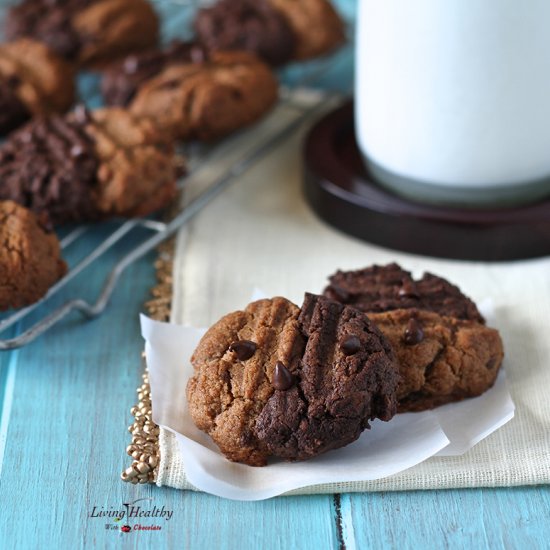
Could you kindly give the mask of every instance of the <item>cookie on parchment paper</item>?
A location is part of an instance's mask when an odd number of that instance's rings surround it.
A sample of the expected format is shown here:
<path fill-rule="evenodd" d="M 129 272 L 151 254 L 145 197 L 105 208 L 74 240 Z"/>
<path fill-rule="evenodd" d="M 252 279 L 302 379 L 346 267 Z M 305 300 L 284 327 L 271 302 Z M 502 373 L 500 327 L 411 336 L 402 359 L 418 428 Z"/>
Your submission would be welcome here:
<path fill-rule="evenodd" d="M 380 313 L 368 314 L 371 321 L 379 328 L 391 345 L 396 355 L 400 368 L 401 379 L 398 389 L 398 412 L 419 411 L 430 409 L 448 403 L 480 395 L 492 387 L 497 377 L 504 355 L 502 342 L 498 331 L 475 321 L 446 317 L 433 312 L 410 309 L 401 309 Z"/>
<path fill-rule="evenodd" d="M 428 273 L 418 280 L 413 279 L 412 274 L 393 263 L 385 266 L 376 265 L 353 271 L 339 271 L 329 277 L 330 284 L 324 291 L 325 296 L 365 312 L 387 338 L 397 356 L 401 377 L 398 394 L 400 412 L 426 410 L 448 403 L 480 395 L 494 385 L 504 356 L 502 340 L 497 330 L 488 327 L 474 302 L 456 286 L 441 277 Z"/>
<path fill-rule="evenodd" d="M 188 383 L 187 394 L 191 416 L 198 427 L 210 435 L 225 456 L 231 460 L 255 466 L 264 466 L 270 456 L 292 461 L 305 460 L 355 441 L 373 418 L 391 419 L 396 410 L 397 367 L 388 343 L 366 316 L 359 311 L 318 296 L 307 294 L 301 309 L 284 298 L 255 301 L 244 310 L 228 314 L 212 326 L 202 339 L 192 357 L 195 373 Z"/>
<path fill-rule="evenodd" d="M 329 284 L 324 291 L 324 295 L 331 299 L 357 308 L 368 313 L 414 308 L 435 312 L 445 316 L 484 322 L 483 318 L 474 302 L 464 294 L 459 288 L 443 278 L 426 272 L 421 279 L 415 280 L 410 272 L 403 269 L 395 262 L 384 266 L 375 265 L 362 269 L 351 271 L 338 271 L 329 277 Z"/>

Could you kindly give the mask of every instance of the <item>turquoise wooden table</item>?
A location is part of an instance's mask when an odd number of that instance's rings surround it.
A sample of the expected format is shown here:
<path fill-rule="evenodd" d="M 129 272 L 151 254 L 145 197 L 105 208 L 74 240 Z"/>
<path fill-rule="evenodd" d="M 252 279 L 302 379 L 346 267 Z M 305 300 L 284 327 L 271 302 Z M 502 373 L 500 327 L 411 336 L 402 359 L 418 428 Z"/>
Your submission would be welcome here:
<path fill-rule="evenodd" d="M 122 483 L 119 473 L 130 464 L 124 450 L 130 439 L 126 427 L 131 421 L 129 410 L 135 400 L 135 388 L 141 383 L 141 340 L 137 318 L 154 282 L 153 254 L 136 263 L 124 276 L 105 315 L 93 321 L 85 321 L 75 314 L 31 345 L 19 350 L 0 354 L 0 549 L 85 548 L 160 548 L 219 549 L 419 548 L 550 548 L 550 487 L 329 495 L 278 498 L 256 503 L 231 502 L 204 494 Z M 92 298 L 99 292 L 106 272 L 119 257 L 133 245 L 134 236 L 117 245 L 53 299 L 55 305 L 77 295 Z M 147 506 L 164 513 L 156 522 L 161 530 L 122 532 L 110 514 L 127 504 L 148 497 Z M 68 261 L 73 262 L 103 236 L 101 227 L 69 253 Z M 327 87 L 350 79 L 351 58 L 324 79 Z M 355 2 L 342 0 L 339 5 L 352 16 Z M 36 318 L 44 312 L 42 307 L 32 316 Z"/>

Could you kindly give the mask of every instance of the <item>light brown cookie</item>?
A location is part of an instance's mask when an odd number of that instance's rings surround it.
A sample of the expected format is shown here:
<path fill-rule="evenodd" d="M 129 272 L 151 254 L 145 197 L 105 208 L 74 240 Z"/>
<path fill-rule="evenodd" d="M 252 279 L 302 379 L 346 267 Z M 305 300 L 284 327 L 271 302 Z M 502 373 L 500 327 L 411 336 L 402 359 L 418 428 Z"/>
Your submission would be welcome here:
<path fill-rule="evenodd" d="M 20 39 L 13 42 L 5 43 L 0 45 L 0 87 L 4 91 L 0 95 L 0 133 L 6 133 L 12 130 L 33 116 L 64 112 L 73 104 L 75 92 L 74 79 L 74 72 L 70 65 L 41 43 L 28 39 Z M 19 114 L 18 107 L 23 110 L 24 115 Z"/>
<path fill-rule="evenodd" d="M 390 343 L 397 357 L 402 379 L 398 388 L 399 412 L 428 410 L 443 404 L 481 395 L 495 383 L 503 358 L 503 346 L 498 331 L 475 321 L 442 316 L 436 313 L 411 309 L 400 309 L 381 313 L 370 313 L 369 317 L 377 326 Z"/>
<path fill-rule="evenodd" d="M 329 52 L 344 42 L 345 38 L 345 29 L 342 21 L 329 0 L 269 0 L 271 4 L 285 16 L 294 32 L 296 37 L 296 43 L 293 58 L 300 60 L 316 57 Z"/>
<path fill-rule="evenodd" d="M 348 444 L 357 439 L 372 418 L 390 420 L 396 409 L 397 368 L 388 344 L 380 333 L 361 312 L 319 296 L 307 295 L 301 309 L 284 298 L 256 301 L 243 310 L 229 314 L 213 325 L 201 340 L 191 360 L 196 372 L 187 385 L 187 395 L 191 416 L 198 427 L 209 434 L 226 457 L 232 460 L 255 466 L 266 465 L 268 457 L 273 456 L 288 460 L 304 460 Z"/>
<path fill-rule="evenodd" d="M 141 85 L 129 107 L 134 114 L 150 118 L 165 132 L 174 138 L 187 139 L 214 140 L 242 127 L 253 123 L 270 109 L 276 101 L 278 84 L 270 69 L 253 55 L 245 52 L 214 52 L 205 62 L 173 64 L 164 69 L 161 73 Z"/>
<path fill-rule="evenodd" d="M 11 39 L 27 37 L 43 42 L 63 57 L 79 65 L 99 65 L 111 62 L 115 59 L 130 53 L 144 50 L 155 46 L 158 41 L 158 19 L 150 3 L 145 0 L 58 0 L 54 2 L 47 0 L 25 0 L 10 9 L 6 21 L 6 35 Z"/>
<path fill-rule="evenodd" d="M 91 114 L 90 121 L 86 123 L 86 132 L 92 139 L 99 164 L 97 172 L 97 186 L 94 194 L 96 207 L 102 217 L 120 216 L 129 217 L 146 215 L 166 205 L 175 197 L 177 169 L 173 146 L 170 140 L 166 138 L 150 120 L 138 117 L 124 109 L 112 107 L 98 110 Z"/>
<path fill-rule="evenodd" d="M 23 307 L 36 301 L 45 295 L 49 288 L 66 273 L 67 267 L 60 254 L 60 248 L 58 240 L 55 234 L 46 230 L 33 213 L 11 201 L 0 201 L 0 310 Z"/>
<path fill-rule="evenodd" d="M 111 63 L 114 59 L 123 57 L 129 53 L 143 51 L 152 47 L 158 43 L 159 31 L 159 23 L 158 18 L 151 4 L 145 0 L 103 0 L 91 3 L 87 8 L 74 14 L 73 27 L 82 39 L 78 57 L 79 63 L 89 65 Z"/>

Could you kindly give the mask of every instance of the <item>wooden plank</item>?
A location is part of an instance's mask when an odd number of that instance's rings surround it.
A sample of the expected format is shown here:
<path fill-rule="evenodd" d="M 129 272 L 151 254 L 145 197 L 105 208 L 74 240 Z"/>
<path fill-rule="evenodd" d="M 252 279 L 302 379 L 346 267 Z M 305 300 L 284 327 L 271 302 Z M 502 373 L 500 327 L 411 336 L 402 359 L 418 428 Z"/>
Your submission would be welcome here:
<path fill-rule="evenodd" d="M 341 503 L 342 525 L 342 538 L 346 549 L 380 549 L 457 548 L 475 549 L 519 548 L 542 549 L 550 547 L 550 522 L 548 518 L 550 507 L 550 487 L 525 487 L 525 488 L 403 492 L 343 495 Z"/>
<path fill-rule="evenodd" d="M 84 321 L 75 315 L 36 342 L 18 352 L 16 380 L 0 484 L 1 503 L 8 503 L 0 515 L 0 533 L 4 535 L 3 544 L 11 548 L 34 548 L 38 542 L 57 541 L 74 548 L 97 539 L 98 525 L 87 517 L 92 505 L 117 505 L 127 498 L 128 488 L 117 478 L 127 462 L 124 452 L 124 443 L 128 438 L 125 427 L 129 421 L 129 409 L 140 379 L 140 352 L 142 347 L 137 316 L 153 278 L 151 257 L 131 269 L 115 293 L 113 302 L 106 315 L 94 321 Z M 75 287 L 88 290 L 87 294 L 94 295 L 101 285 L 106 266 L 120 255 L 123 247 L 117 247 L 111 251 L 105 261 L 94 266 L 65 291 L 59 300 L 71 295 Z"/>
<path fill-rule="evenodd" d="M 134 548 L 149 543 L 169 547 L 204 548 L 256 548 L 267 540 L 272 548 L 337 547 L 332 496 L 282 498 L 260 503 L 236 503 L 201 494 L 187 493 L 151 486 L 133 486 L 119 481 L 120 472 L 131 462 L 124 452 L 129 436 L 125 428 L 130 421 L 129 409 L 135 400 L 135 388 L 140 384 L 142 340 L 139 335 L 138 314 L 154 280 L 151 257 L 135 265 L 125 276 L 106 315 L 94 321 L 84 321 L 76 315 L 33 344 L 17 352 L 1 355 L 2 367 L 15 360 L 17 373 L 8 429 L 3 473 L 0 479 L 0 502 L 4 503 L 0 517 L 1 548 L 61 547 L 79 548 L 120 546 Z M 151 504 L 174 512 L 161 531 L 126 534 L 105 528 L 116 524 L 111 518 L 89 517 L 94 510 L 121 509 L 121 504 L 145 497 L 152 498 Z M 117 259 L 124 247 L 120 245 L 63 292 L 60 301 L 79 289 L 92 297 L 99 291 L 106 266 Z M 90 243 L 82 243 L 76 253 Z"/>

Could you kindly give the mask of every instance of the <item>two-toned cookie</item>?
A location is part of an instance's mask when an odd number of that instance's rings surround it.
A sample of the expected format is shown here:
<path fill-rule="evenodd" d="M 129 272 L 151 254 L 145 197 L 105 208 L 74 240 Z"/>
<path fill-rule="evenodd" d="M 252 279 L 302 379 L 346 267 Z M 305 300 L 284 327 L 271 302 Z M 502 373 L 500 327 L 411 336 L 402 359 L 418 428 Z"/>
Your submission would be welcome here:
<path fill-rule="evenodd" d="M 486 326 L 483 318 L 473 301 L 462 293 L 459 288 L 442 278 L 432 274 L 426 274 L 418 280 L 413 279 L 412 275 L 394 263 L 384 266 L 372 266 L 361 270 L 344 272 L 340 271 L 329 277 L 330 283 L 324 291 L 325 296 L 365 312 L 378 327 L 391 344 L 400 365 L 401 380 L 398 391 L 399 411 L 419 411 L 429 409 L 443 404 L 481 395 L 494 384 L 503 360 L 503 345 L 498 331 Z"/>
<path fill-rule="evenodd" d="M 321 297 L 307 294 L 301 309 L 283 297 L 254 302 L 245 309 L 225 316 L 210 328 L 200 342 L 191 359 L 195 373 L 188 383 L 187 392 L 190 413 L 196 425 L 210 435 L 225 456 L 231 460 L 255 466 L 265 465 L 269 457 L 278 457 L 288 461 L 305 460 L 355 441 L 372 419 L 390 420 L 396 411 L 396 391 L 399 375 L 392 351 L 387 341 L 367 316 L 355 309 Z"/>
<path fill-rule="evenodd" d="M 329 284 L 324 291 L 324 295 L 332 299 L 352 306 L 365 312 L 381 312 L 399 309 L 418 309 L 432 311 L 449 317 L 484 322 L 483 318 L 474 302 L 462 293 L 459 288 L 441 277 L 426 272 L 418 281 L 413 278 L 411 273 L 403 269 L 396 262 L 382 266 L 375 265 L 362 269 L 351 271 L 338 271 L 329 277 Z"/>
<path fill-rule="evenodd" d="M 60 56 L 79 65 L 92 65 L 108 63 L 115 59 L 133 52 L 141 51 L 155 46 L 158 42 L 159 30 L 158 18 L 150 3 L 144 0 L 23 0 L 8 11 L 5 26 L 5 34 L 10 39 L 26 37 L 45 43 Z"/>
<path fill-rule="evenodd" d="M 106 103 L 124 105 L 137 116 L 150 118 L 161 130 L 174 139 L 196 139 L 210 141 L 217 139 L 258 120 L 275 104 L 278 96 L 278 83 L 270 68 L 253 54 L 246 52 L 209 52 L 201 46 L 176 42 L 163 51 L 131 56 L 105 74 L 102 87 Z"/>
<path fill-rule="evenodd" d="M 345 38 L 344 25 L 331 3 L 326 0 L 220 0 L 213 5 L 202 9 L 197 14 L 194 25 L 198 40 L 212 50 L 247 50 L 253 52 L 272 65 L 281 65 L 292 60 L 304 60 L 328 53 L 343 43 Z"/>
<path fill-rule="evenodd" d="M 10 199 L 38 213 L 46 213 L 55 224 L 71 221 L 99 220 L 111 217 L 126 217 L 146 215 L 168 204 L 175 197 L 177 176 L 179 169 L 171 141 L 164 136 L 151 121 L 137 117 L 125 110 L 117 108 L 100 109 L 92 112 L 80 108 L 64 116 L 38 117 L 10 135 L 9 139 L 0 146 L 0 200 Z"/>

